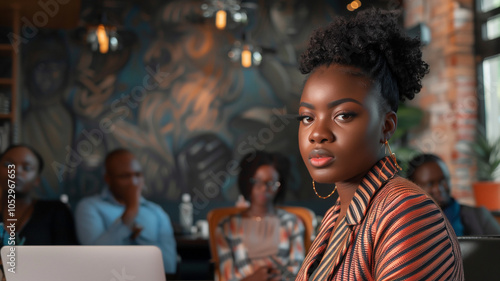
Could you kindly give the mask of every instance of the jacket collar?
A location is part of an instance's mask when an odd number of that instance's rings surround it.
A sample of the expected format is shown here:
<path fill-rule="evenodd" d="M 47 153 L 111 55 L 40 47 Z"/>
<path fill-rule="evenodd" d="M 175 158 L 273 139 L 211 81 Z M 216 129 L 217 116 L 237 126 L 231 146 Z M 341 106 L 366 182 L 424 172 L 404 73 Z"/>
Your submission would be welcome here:
<path fill-rule="evenodd" d="M 364 177 L 357 189 L 348 209 L 346 216 L 346 221 L 348 225 L 359 225 L 366 214 L 369 205 L 374 195 L 386 182 L 397 174 L 398 170 L 395 162 L 391 157 L 387 156 L 377 162 Z M 336 204 L 340 204 L 340 199 L 338 199 Z"/>

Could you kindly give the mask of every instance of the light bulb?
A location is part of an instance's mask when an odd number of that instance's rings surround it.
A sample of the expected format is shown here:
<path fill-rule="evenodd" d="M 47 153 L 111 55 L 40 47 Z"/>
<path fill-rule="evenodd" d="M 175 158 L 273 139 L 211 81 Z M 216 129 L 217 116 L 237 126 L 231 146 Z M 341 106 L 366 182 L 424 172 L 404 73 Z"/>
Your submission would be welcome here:
<path fill-rule="evenodd" d="M 105 29 L 104 25 L 100 24 L 97 28 L 96 32 L 98 41 L 99 43 L 99 49 L 100 53 L 107 53 L 109 48 L 109 39 Z"/>
<path fill-rule="evenodd" d="M 242 66 L 246 68 L 251 67 L 252 63 L 252 53 L 246 46 L 245 48 L 241 54 L 241 60 Z"/>
<path fill-rule="evenodd" d="M 217 28 L 221 30 L 225 28 L 226 27 L 227 15 L 226 11 L 224 10 L 218 10 L 216 14 L 216 22 L 215 24 Z"/>

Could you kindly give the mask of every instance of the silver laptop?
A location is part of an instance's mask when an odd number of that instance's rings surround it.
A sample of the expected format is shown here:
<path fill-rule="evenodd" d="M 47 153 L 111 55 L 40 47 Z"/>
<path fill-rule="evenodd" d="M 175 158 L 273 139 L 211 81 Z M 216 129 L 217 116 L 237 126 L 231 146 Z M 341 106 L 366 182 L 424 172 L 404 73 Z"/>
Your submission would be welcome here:
<path fill-rule="evenodd" d="M 166 280 L 160 248 L 153 246 L 18 246 L 11 248 L 11 246 L 2 246 L 1 253 L 3 271 L 7 281 L 87 281 L 91 280 L 96 281 L 162 281 Z"/>

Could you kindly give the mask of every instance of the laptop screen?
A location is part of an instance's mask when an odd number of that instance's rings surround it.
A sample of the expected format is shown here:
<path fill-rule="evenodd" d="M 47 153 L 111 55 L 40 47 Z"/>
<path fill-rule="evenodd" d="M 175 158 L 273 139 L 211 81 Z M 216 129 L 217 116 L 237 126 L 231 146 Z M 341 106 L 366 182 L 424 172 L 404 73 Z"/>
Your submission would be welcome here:
<path fill-rule="evenodd" d="M 166 281 L 161 252 L 157 246 L 14 246 L 3 246 L 1 252 L 3 271 L 7 281 L 25 281 L 29 280 L 46 281 L 86 281 L 90 280 L 101 281 L 139 281 L 143 280 L 160 281 Z"/>

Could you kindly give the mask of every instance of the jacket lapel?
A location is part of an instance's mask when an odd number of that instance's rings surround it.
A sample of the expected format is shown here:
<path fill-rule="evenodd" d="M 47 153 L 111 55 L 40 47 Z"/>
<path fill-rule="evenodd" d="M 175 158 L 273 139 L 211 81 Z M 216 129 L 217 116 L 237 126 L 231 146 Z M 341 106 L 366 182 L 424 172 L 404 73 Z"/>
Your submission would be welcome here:
<path fill-rule="evenodd" d="M 317 269 L 314 273 L 313 280 L 331 280 L 336 272 L 343 259 L 346 254 L 348 248 L 352 241 L 351 235 L 352 233 L 349 226 L 346 224 L 346 220 L 342 219 L 339 223 L 337 230 L 332 234 L 327 248 Z"/>
<path fill-rule="evenodd" d="M 383 184 L 396 175 L 397 171 L 394 161 L 389 157 L 385 157 L 378 162 L 365 176 L 361 182 L 350 204 L 346 215 L 343 221 L 344 225 L 343 229 L 338 229 L 334 235 L 338 234 L 342 236 L 331 240 L 332 232 L 336 222 L 340 209 L 340 202 L 338 199 L 336 203 L 327 213 L 321 224 L 321 228 L 319 233 L 312 245 L 302 266 L 297 277 L 296 281 L 308 281 L 309 277 L 314 273 L 314 280 L 332 280 L 338 270 L 347 253 L 349 247 L 354 241 L 356 227 L 360 225 L 365 216 L 372 197 Z M 337 245 L 327 246 L 335 240 Z M 328 259 L 328 261 L 321 263 L 322 259 Z M 324 277 L 322 279 L 317 277 Z"/>
<path fill-rule="evenodd" d="M 296 281 L 300 280 L 307 281 L 322 259 L 329 242 L 334 226 L 334 222 L 338 216 L 340 210 L 337 204 L 331 208 L 323 219 L 321 223 L 321 227 L 319 232 L 312 244 L 309 251 L 297 276 Z"/>
<path fill-rule="evenodd" d="M 336 246 L 332 248 L 334 252 L 332 254 L 334 257 L 332 265 L 329 271 L 328 280 L 332 280 L 334 275 L 337 271 L 339 266 L 343 260 L 349 247 L 349 246 L 352 242 L 352 235 L 351 227 L 350 227 L 344 223 L 344 224 L 341 235 L 338 240 L 337 244 Z"/>

